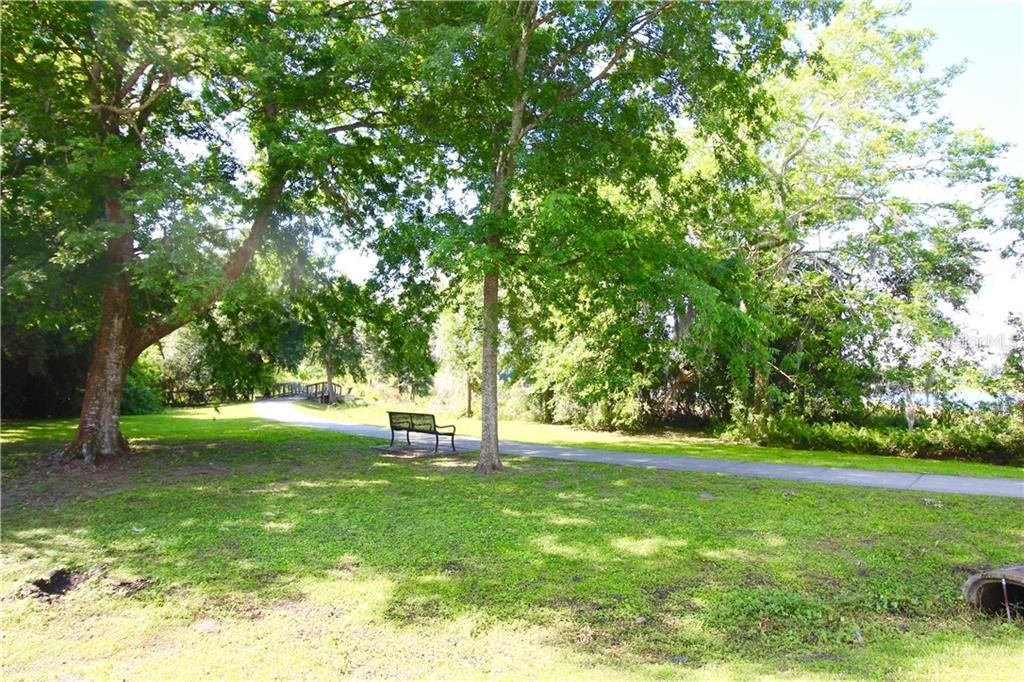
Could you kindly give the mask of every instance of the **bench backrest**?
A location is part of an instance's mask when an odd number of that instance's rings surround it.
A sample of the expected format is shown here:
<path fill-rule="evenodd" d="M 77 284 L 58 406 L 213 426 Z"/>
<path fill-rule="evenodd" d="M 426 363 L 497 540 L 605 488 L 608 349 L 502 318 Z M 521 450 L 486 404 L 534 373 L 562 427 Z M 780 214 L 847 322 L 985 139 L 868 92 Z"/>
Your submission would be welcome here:
<path fill-rule="evenodd" d="M 433 432 L 436 428 L 436 423 L 433 414 L 398 412 L 392 412 L 388 411 L 391 428 L 397 430 L 407 430 Z"/>

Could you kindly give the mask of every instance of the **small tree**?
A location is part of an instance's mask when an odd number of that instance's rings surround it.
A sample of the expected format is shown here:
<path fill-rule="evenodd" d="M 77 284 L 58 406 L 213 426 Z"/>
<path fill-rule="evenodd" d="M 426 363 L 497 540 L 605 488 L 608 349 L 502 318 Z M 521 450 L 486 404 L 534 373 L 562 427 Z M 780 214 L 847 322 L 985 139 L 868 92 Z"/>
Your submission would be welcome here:
<path fill-rule="evenodd" d="M 342 276 L 336 276 L 322 283 L 313 291 L 298 299 L 295 307 L 298 318 L 304 326 L 307 355 L 323 366 L 326 375 L 328 404 L 338 400 L 334 390 L 334 378 L 338 375 L 347 375 L 361 381 L 364 375 L 362 363 L 363 349 L 358 332 L 361 316 L 366 308 L 364 295 L 359 286 Z"/>
<path fill-rule="evenodd" d="M 473 417 L 473 394 L 478 391 L 480 386 L 481 358 L 480 331 L 476 317 L 463 308 L 457 308 L 453 310 L 448 310 L 441 314 L 438 330 L 438 349 L 442 365 L 447 367 L 455 374 L 465 376 L 466 399 L 465 416 Z"/>

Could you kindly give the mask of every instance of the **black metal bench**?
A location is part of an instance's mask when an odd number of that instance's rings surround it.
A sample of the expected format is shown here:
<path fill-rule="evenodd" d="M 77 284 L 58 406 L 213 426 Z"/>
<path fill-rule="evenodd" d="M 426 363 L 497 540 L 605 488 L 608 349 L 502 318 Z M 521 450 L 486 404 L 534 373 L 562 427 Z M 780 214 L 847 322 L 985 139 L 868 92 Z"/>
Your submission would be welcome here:
<path fill-rule="evenodd" d="M 438 451 L 440 435 L 450 437 L 452 450 L 456 451 L 454 439 L 456 429 L 454 425 L 437 425 L 434 415 L 422 413 L 398 412 L 388 412 L 391 431 L 391 442 L 390 446 L 394 446 L 395 432 L 406 431 L 407 444 L 412 445 L 409 436 L 410 432 L 416 432 L 435 436 L 435 452 Z"/>

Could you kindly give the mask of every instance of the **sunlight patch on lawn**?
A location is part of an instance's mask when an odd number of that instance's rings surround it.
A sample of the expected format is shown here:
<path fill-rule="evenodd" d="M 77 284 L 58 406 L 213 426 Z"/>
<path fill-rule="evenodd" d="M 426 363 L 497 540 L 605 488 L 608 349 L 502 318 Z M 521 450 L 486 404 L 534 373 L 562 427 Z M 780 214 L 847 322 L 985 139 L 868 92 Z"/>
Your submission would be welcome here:
<path fill-rule="evenodd" d="M 651 556 L 667 548 L 683 547 L 687 545 L 685 540 L 676 539 L 654 536 L 655 537 L 643 538 L 620 537 L 612 540 L 611 545 L 617 550 L 631 555 L 644 557 Z"/>
<path fill-rule="evenodd" d="M 475 466 L 475 462 L 467 460 L 443 459 L 434 459 L 429 462 L 429 465 L 440 468 L 472 468 Z"/>
<path fill-rule="evenodd" d="M 903 672 L 902 679 L 910 681 L 929 682 L 936 680 L 971 682 L 982 679 L 986 682 L 1019 682 L 1024 666 L 1024 641 L 1006 643 L 976 642 L 972 643 L 952 642 L 932 653 L 916 660 L 911 668 Z"/>
<path fill-rule="evenodd" d="M 212 420 L 235 418 L 252 418 L 254 414 L 251 403 L 240 403 L 234 404 L 222 405 L 218 407 L 174 408 L 162 414 L 165 416 L 180 419 L 192 419 L 214 421 Z"/>
<path fill-rule="evenodd" d="M 31 680 L 48 678 L 179 679 L 332 679 L 336 677 L 426 679 L 496 678 L 501 679 L 553 679 L 634 678 L 630 672 L 589 664 L 572 651 L 556 644 L 560 639 L 557 626 L 495 621 L 470 613 L 454 619 L 404 623 L 384 621 L 382 616 L 393 594 L 394 584 L 385 578 L 347 579 L 331 578 L 302 582 L 303 597 L 239 614 L 205 610 L 200 602 L 176 600 L 154 605 L 113 596 L 95 587 L 51 614 L 46 629 L 20 629 L 17 624 L 36 619 L 37 604 L 21 601 L 5 610 L 6 627 L 18 628 L 19 637 L 5 646 L 4 679 Z M 89 637 L 82 637 L 81 623 L 89 622 Z"/>
<path fill-rule="evenodd" d="M 740 561 L 751 562 L 755 561 L 755 557 L 746 550 L 740 548 L 715 549 L 706 549 L 698 550 L 698 554 L 708 559 L 719 561 Z"/>
<path fill-rule="evenodd" d="M 380 479 L 348 479 L 335 482 L 336 487 L 357 488 L 363 488 L 383 486 L 387 486 L 391 485 L 391 481 Z"/>
<path fill-rule="evenodd" d="M 295 524 L 294 522 L 282 522 L 274 521 L 263 524 L 263 528 L 268 531 L 278 533 L 289 532 L 294 528 Z"/>
<path fill-rule="evenodd" d="M 275 482 L 262 487 L 246 489 L 241 492 L 248 494 L 265 494 L 288 498 L 294 497 L 295 493 L 290 488 L 290 484 L 286 482 Z"/>
<path fill-rule="evenodd" d="M 786 538 L 774 533 L 761 533 L 758 538 L 765 547 L 777 548 L 785 546 L 787 542 Z"/>
<path fill-rule="evenodd" d="M 543 517 L 547 523 L 557 526 L 586 526 L 593 525 L 593 522 L 589 519 L 578 517 L 559 515 L 547 515 Z"/>
<path fill-rule="evenodd" d="M 605 561 L 606 557 L 593 548 L 578 546 L 566 542 L 553 535 L 542 535 L 531 539 L 531 543 L 542 552 L 549 555 L 570 559 L 586 559 L 598 563 Z"/>
<path fill-rule="evenodd" d="M 32 553 L 39 557 L 58 557 L 84 551 L 91 549 L 92 544 L 88 539 L 88 530 L 83 528 L 65 529 L 60 533 L 47 528 L 37 528 L 28 530 L 10 531 L 5 529 L 3 533 L 5 543 L 15 539 L 33 547 Z"/>

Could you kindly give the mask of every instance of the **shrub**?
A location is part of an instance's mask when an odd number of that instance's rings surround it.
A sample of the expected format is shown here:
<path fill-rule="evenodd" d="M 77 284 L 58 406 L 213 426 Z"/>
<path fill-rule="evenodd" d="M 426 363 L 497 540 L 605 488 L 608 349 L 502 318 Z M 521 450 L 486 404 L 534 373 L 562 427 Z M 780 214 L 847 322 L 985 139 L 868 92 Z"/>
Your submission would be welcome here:
<path fill-rule="evenodd" d="M 1024 426 L 1017 415 L 984 410 L 962 410 L 948 411 L 926 421 L 922 427 L 910 432 L 904 428 L 884 426 L 855 426 L 845 422 L 825 423 L 810 423 L 790 417 L 770 417 L 758 420 L 751 419 L 734 421 L 722 434 L 726 439 L 799 449 L 827 450 L 896 456 L 910 458 L 949 459 L 1007 465 L 1024 464 Z"/>
<path fill-rule="evenodd" d="M 128 373 L 122 396 L 121 413 L 125 415 L 136 415 L 160 412 L 164 403 L 164 398 L 161 388 L 161 376 L 158 368 L 153 365 L 140 360 L 133 364 Z"/>

